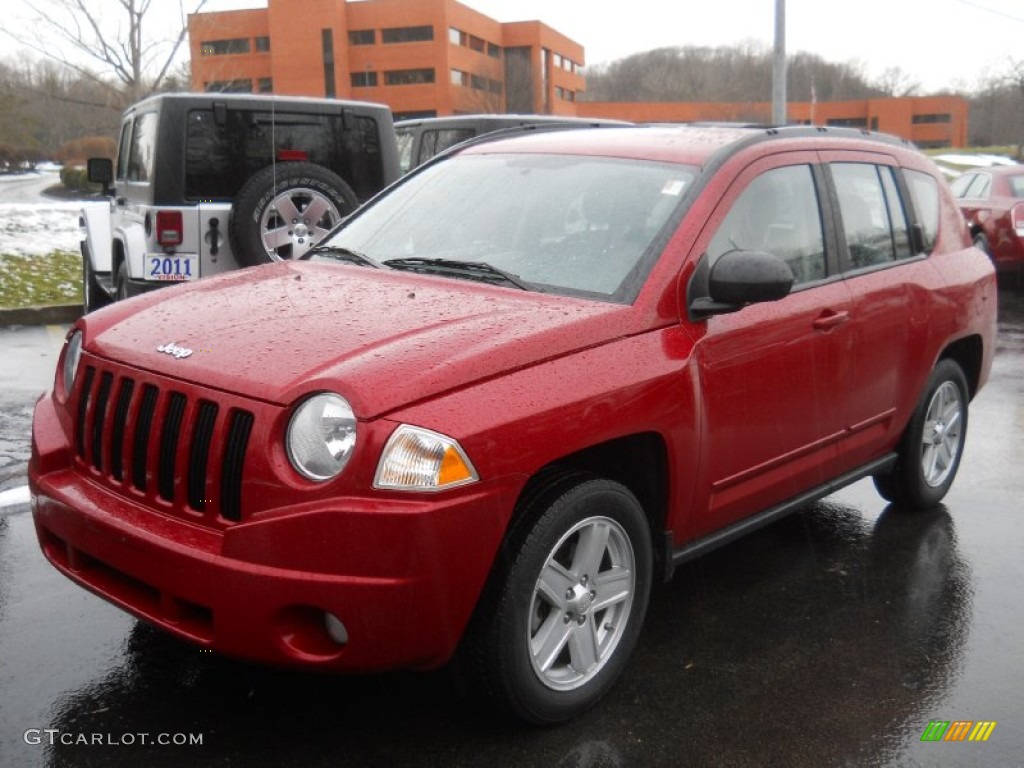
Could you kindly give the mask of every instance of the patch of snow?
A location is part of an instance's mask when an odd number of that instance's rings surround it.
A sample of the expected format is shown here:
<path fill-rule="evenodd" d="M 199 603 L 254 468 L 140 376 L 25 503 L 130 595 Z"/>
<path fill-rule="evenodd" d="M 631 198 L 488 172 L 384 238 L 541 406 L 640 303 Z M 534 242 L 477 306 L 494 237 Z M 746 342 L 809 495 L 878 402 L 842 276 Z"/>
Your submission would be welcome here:
<path fill-rule="evenodd" d="M 80 240 L 78 214 L 82 203 L 70 202 L 66 203 L 22 203 L 0 204 L 0 254 L 14 254 L 31 256 L 47 254 L 55 250 L 78 252 Z"/>

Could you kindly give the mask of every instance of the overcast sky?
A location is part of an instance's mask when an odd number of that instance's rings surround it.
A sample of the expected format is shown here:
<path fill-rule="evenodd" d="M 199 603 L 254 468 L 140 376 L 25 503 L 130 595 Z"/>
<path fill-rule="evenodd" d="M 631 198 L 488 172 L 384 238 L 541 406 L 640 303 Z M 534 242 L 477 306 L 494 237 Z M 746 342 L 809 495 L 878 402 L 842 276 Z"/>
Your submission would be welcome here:
<path fill-rule="evenodd" d="M 787 0 L 787 52 L 811 52 L 835 63 L 858 63 L 870 80 L 879 77 L 888 67 L 899 67 L 926 92 L 949 88 L 969 90 L 982 79 L 1008 71 L 1011 60 L 1024 61 L 1024 0 L 801 0 Z M 755 42 L 771 48 L 774 36 L 774 0 L 487 0 L 461 0 L 467 5 L 502 22 L 538 19 L 584 45 L 588 65 L 599 64 L 658 47 L 691 45 L 724 46 Z M 266 7 L 266 0 L 208 0 L 205 10 Z M 177 2 L 158 0 L 153 4 L 159 11 L 172 12 Z"/>

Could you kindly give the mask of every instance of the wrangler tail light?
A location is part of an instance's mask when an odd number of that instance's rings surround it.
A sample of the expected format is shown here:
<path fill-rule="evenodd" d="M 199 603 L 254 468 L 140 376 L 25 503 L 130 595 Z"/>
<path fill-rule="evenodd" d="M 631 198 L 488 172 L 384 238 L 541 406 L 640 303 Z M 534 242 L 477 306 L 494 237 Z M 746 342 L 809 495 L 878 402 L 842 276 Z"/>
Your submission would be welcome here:
<path fill-rule="evenodd" d="M 181 245 L 183 241 L 183 220 L 181 211 L 157 211 L 156 216 L 156 234 L 158 244 L 162 246 L 174 246 Z"/>
<path fill-rule="evenodd" d="M 1011 224 L 1014 229 L 1017 236 L 1024 239 L 1024 203 L 1018 203 L 1011 209 Z"/>

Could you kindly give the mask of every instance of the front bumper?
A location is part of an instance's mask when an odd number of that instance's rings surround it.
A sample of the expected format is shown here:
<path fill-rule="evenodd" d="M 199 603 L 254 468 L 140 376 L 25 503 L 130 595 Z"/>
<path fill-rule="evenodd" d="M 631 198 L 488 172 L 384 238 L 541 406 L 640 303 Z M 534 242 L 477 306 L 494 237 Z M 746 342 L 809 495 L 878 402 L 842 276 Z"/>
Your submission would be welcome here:
<path fill-rule="evenodd" d="M 352 671 L 438 667 L 452 656 L 487 577 L 519 488 L 515 480 L 484 482 L 446 494 L 414 498 L 340 498 L 290 509 L 219 531 L 151 509 L 136 499 L 122 496 L 77 469 L 60 432 L 52 399 L 45 396 L 36 406 L 30 479 L 34 520 L 42 551 L 52 564 L 71 579 L 105 599 L 183 639 L 234 657 L 269 663 Z M 325 629 L 325 615 L 330 613 L 344 624 L 349 639 L 341 645 Z"/>

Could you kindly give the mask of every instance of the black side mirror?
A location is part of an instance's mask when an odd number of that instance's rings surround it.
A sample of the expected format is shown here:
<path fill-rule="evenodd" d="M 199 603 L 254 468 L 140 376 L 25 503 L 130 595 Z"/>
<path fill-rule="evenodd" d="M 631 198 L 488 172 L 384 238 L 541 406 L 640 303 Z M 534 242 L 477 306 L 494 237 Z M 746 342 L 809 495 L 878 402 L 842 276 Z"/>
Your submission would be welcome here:
<path fill-rule="evenodd" d="M 778 300 L 788 295 L 794 282 L 794 275 L 788 264 L 777 256 L 768 252 L 735 250 L 725 253 L 718 258 L 707 274 L 707 295 L 692 298 L 690 302 L 690 314 L 693 319 L 736 311 L 748 304 Z"/>
<path fill-rule="evenodd" d="M 89 182 L 102 185 L 104 195 L 110 194 L 111 187 L 113 180 L 113 162 L 108 158 L 89 158 L 87 161 L 87 177 Z"/>

